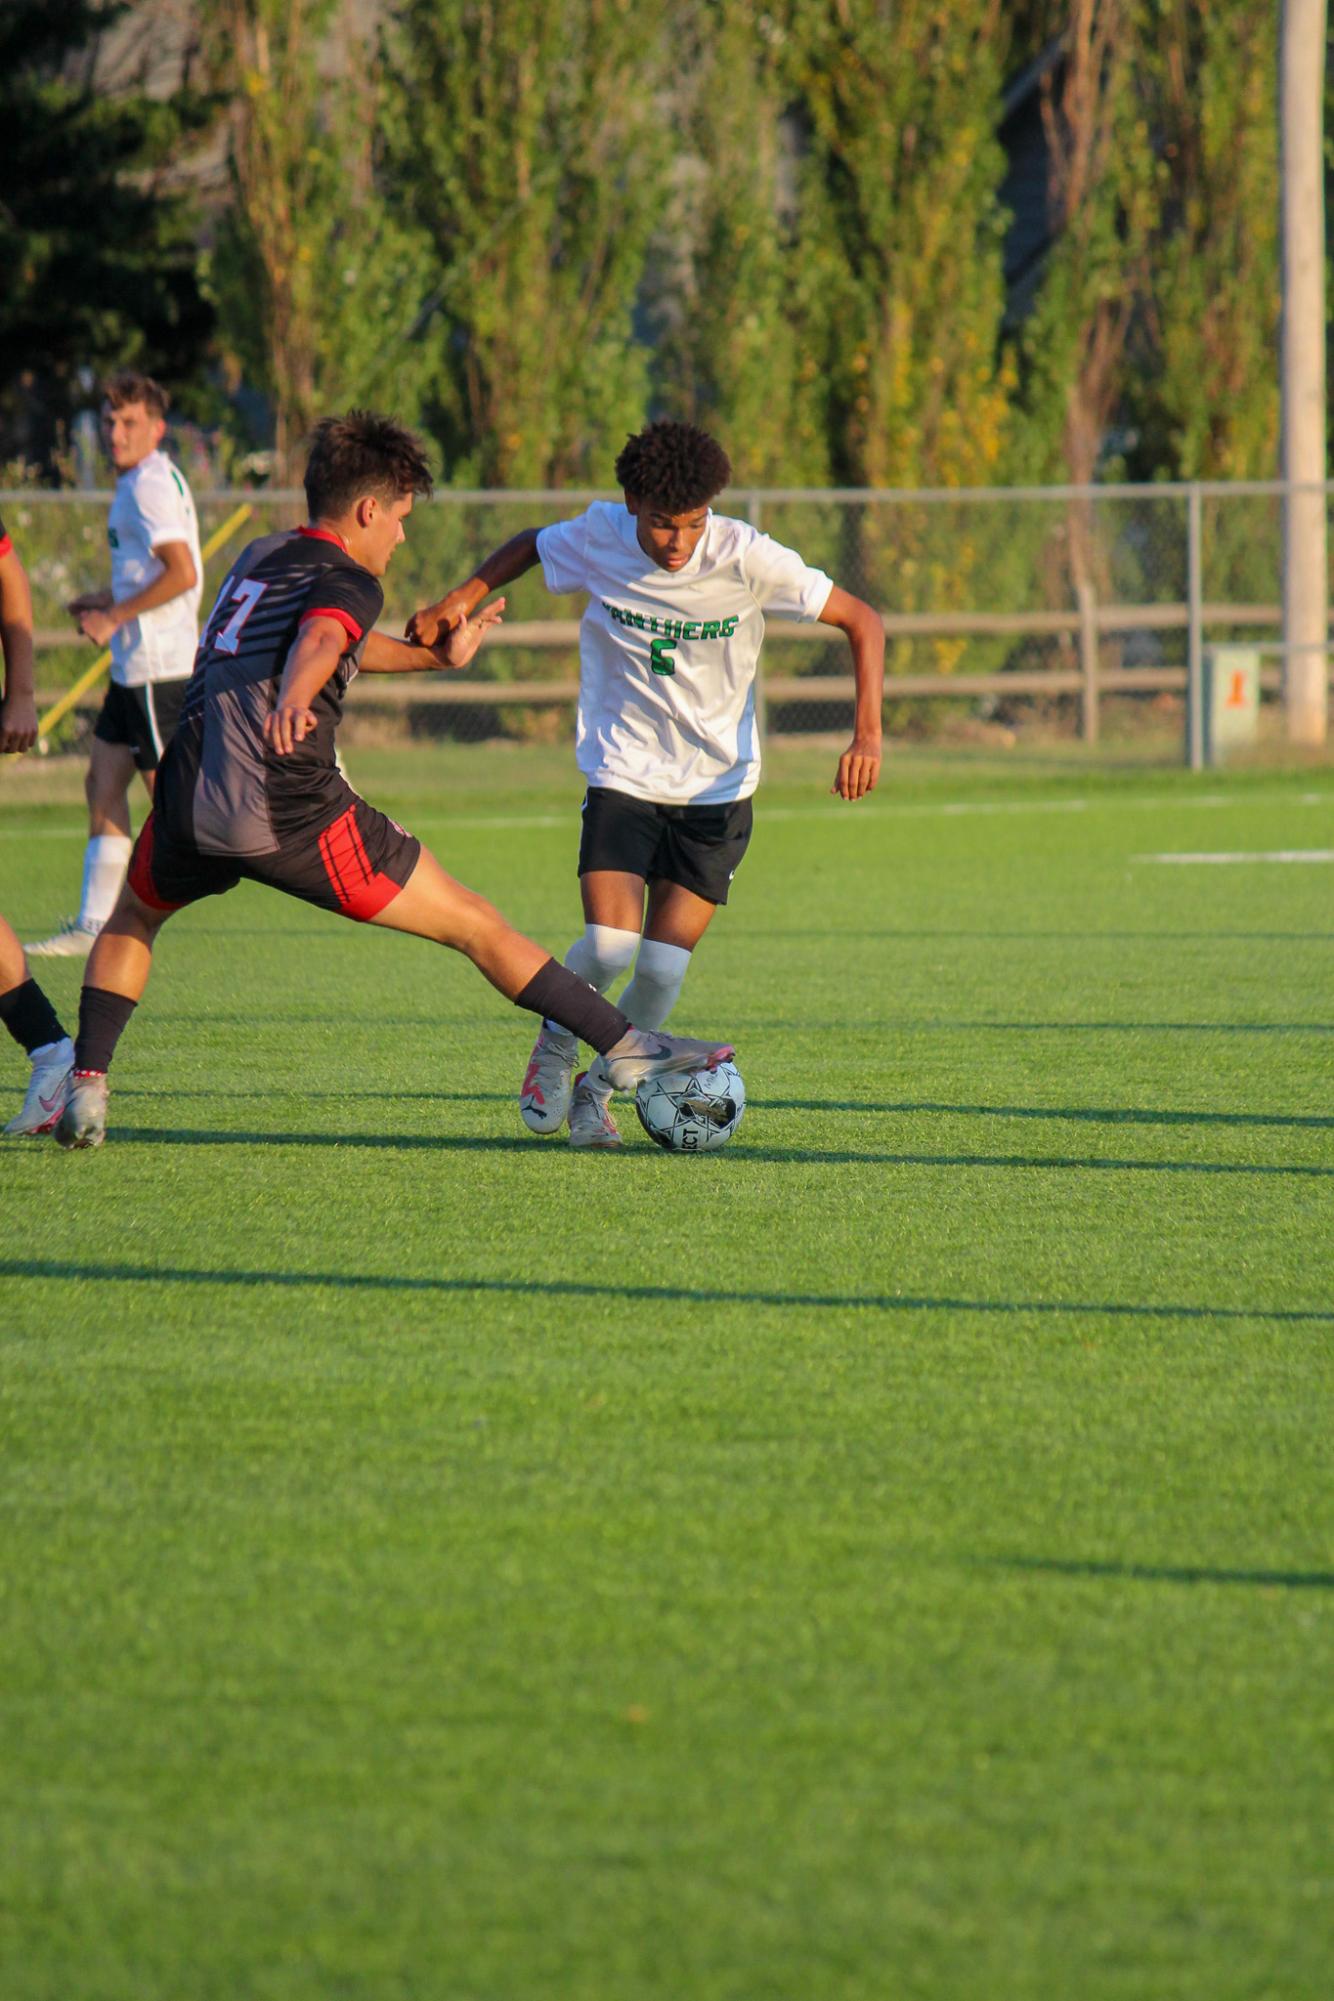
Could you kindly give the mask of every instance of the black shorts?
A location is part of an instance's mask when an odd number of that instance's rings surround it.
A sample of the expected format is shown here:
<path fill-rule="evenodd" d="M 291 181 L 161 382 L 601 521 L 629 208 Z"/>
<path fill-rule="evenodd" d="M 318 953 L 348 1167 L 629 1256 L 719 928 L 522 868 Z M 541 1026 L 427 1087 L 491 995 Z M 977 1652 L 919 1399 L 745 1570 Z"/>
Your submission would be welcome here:
<path fill-rule="evenodd" d="M 155 809 L 143 825 L 132 854 L 128 880 L 133 892 L 152 908 L 168 911 L 231 889 L 243 878 L 260 882 L 312 904 L 359 921 L 370 921 L 395 898 L 411 877 L 421 851 L 420 841 L 363 800 L 355 799 L 332 821 L 296 837 L 288 836 L 273 855 L 241 857 L 213 854 L 169 835 Z"/>
<path fill-rule="evenodd" d="M 642 801 L 609 788 L 589 787 L 584 801 L 578 872 L 611 871 L 670 881 L 717 905 L 726 904 L 730 883 L 747 849 L 752 830 L 753 812 L 751 799 L 707 805 L 667 806 Z"/>
<path fill-rule="evenodd" d="M 126 746 L 133 751 L 136 768 L 143 773 L 155 771 L 165 748 L 175 731 L 189 681 L 188 677 L 128 687 L 114 681 L 109 685 L 94 730 L 95 737 L 104 742 Z"/>

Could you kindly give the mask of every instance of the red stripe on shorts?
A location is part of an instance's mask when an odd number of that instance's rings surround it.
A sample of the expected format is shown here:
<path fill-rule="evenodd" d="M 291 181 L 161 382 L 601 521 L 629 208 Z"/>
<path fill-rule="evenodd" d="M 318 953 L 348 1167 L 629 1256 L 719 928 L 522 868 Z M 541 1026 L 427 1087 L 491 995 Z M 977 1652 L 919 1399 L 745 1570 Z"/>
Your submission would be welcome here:
<path fill-rule="evenodd" d="M 128 872 L 128 883 L 134 894 L 150 908 L 165 912 L 173 911 L 184 906 L 164 900 L 156 888 L 152 874 L 155 815 L 151 810 L 141 829 L 133 850 Z"/>
<path fill-rule="evenodd" d="M 10 554 L 13 548 L 12 540 L 8 533 L 0 533 L 0 559 Z"/>
<path fill-rule="evenodd" d="M 357 808 L 351 807 L 319 835 L 319 852 L 330 884 L 341 910 L 351 918 L 366 922 L 389 904 L 403 886 L 372 868 L 355 816 Z"/>

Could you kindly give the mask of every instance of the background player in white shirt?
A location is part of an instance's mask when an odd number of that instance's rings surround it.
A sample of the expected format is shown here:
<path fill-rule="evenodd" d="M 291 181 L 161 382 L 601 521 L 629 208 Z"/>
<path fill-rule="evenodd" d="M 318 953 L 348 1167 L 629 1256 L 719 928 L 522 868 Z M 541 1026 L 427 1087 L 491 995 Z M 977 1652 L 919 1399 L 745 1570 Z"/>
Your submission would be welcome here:
<path fill-rule="evenodd" d="M 664 420 L 631 438 L 615 463 L 624 503 L 596 503 L 570 521 L 522 532 L 488 557 L 468 581 L 414 617 L 410 630 L 427 645 L 473 611 L 487 596 L 540 562 L 549 590 L 590 593 L 580 630 L 581 669 L 575 754 L 587 783 L 579 864 L 586 927 L 564 963 L 602 992 L 636 964 L 619 1005 L 637 1027 L 661 1028 L 676 1002 L 693 950 L 722 902 L 748 843 L 761 754 L 755 716 L 755 677 L 766 612 L 835 626 L 848 636 L 856 682 L 855 733 L 839 762 L 832 791 L 848 801 L 860 799 L 877 784 L 881 762 L 884 629 L 879 613 L 746 522 L 714 514 L 709 504 L 731 479 L 731 464 L 718 441 L 692 425 Z M 557 1132 L 568 1116 L 572 1145 L 610 1148 L 621 1144 L 610 1110 L 611 1082 L 599 1061 L 576 1080 L 577 1044 L 548 1022 L 534 1047 L 519 1099 L 522 1117 L 534 1133 Z"/>
<path fill-rule="evenodd" d="M 85 638 L 112 651 L 111 679 L 96 726 L 86 785 L 90 821 L 78 915 L 49 938 L 26 947 L 33 956 L 84 956 L 115 905 L 131 854 L 129 788 L 136 767 L 151 797 L 158 761 L 175 728 L 197 648 L 203 570 L 194 505 L 185 477 L 160 448 L 165 431 L 167 396 L 151 377 L 128 371 L 112 377 L 105 386 L 103 425 L 107 450 L 118 475 L 108 519 L 112 586 L 76 597 L 68 607 Z"/>

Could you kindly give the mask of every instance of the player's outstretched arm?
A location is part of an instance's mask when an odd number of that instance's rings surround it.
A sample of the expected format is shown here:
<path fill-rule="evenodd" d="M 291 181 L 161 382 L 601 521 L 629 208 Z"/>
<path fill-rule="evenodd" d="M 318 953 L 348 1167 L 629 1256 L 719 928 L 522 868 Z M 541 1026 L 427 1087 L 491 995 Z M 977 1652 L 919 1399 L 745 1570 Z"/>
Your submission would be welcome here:
<path fill-rule="evenodd" d="M 29 581 L 20 559 L 11 546 L 0 557 L 0 642 L 4 657 L 3 699 L 0 703 L 0 753 L 19 754 L 31 749 L 38 735 L 34 687 L 33 618 Z"/>
<path fill-rule="evenodd" d="M 835 585 L 820 615 L 820 622 L 835 626 L 846 634 L 851 649 L 856 687 L 854 729 L 851 743 L 840 759 L 831 792 L 849 801 L 860 799 L 877 786 L 882 758 L 882 715 L 885 637 L 882 617 L 872 606 Z"/>
<path fill-rule="evenodd" d="M 264 719 L 263 741 L 279 755 L 288 755 L 318 725 L 311 704 L 338 667 L 347 639 L 345 628 L 332 617 L 309 618 L 302 626 L 285 662 L 275 707 Z"/>
<path fill-rule="evenodd" d="M 466 582 L 452 590 L 436 603 L 416 612 L 408 622 L 408 638 L 428 646 L 435 644 L 442 631 L 448 631 L 471 615 L 489 594 L 520 577 L 538 562 L 537 541 L 538 529 L 528 527 L 488 556 Z"/>
<path fill-rule="evenodd" d="M 432 646 L 396 640 L 375 630 L 367 636 L 360 663 L 363 672 L 394 673 L 420 671 L 459 670 L 470 664 L 487 630 L 501 621 L 506 601 L 501 597 L 473 618 L 465 618 Z"/>

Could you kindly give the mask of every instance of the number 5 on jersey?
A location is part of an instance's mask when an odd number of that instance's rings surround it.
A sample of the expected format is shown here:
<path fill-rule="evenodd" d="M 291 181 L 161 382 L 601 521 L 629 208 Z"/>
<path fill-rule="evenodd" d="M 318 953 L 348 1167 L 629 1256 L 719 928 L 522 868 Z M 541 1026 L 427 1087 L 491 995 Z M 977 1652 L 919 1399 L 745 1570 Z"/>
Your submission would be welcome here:
<path fill-rule="evenodd" d="M 650 663 L 652 672 L 659 675 L 670 676 L 675 674 L 675 663 L 672 656 L 677 641 L 673 639 L 656 638 L 651 641 L 650 652 Z"/>

